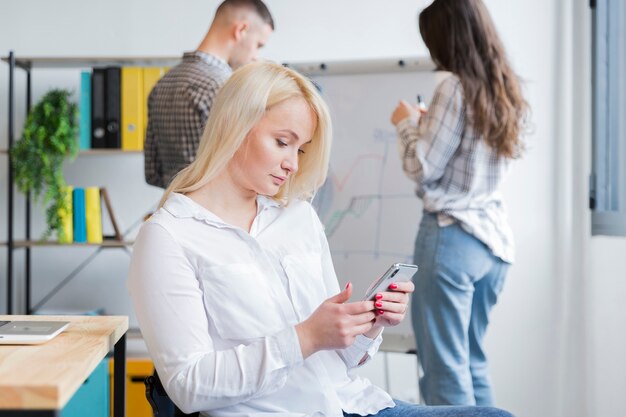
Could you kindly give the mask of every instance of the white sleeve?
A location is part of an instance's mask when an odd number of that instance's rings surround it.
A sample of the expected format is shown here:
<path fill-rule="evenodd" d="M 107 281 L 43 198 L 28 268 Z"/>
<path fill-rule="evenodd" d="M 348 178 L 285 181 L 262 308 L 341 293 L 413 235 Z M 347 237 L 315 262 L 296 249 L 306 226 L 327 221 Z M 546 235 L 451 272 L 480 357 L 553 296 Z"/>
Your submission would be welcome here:
<path fill-rule="evenodd" d="M 360 366 L 370 361 L 371 359 L 378 351 L 383 339 L 382 335 L 383 331 L 374 339 L 371 339 L 363 335 L 359 335 L 351 346 L 338 351 L 339 354 L 349 369 Z"/>
<path fill-rule="evenodd" d="M 209 325 L 203 301 L 203 294 L 192 265 L 172 235 L 159 224 L 145 223 L 134 246 L 128 281 L 128 287 L 142 334 L 159 375 L 168 394 L 179 408 L 186 413 L 209 410 L 243 402 L 252 397 L 278 390 L 284 385 L 290 368 L 303 360 L 299 342 L 293 326 L 247 345 L 241 345 L 225 350 L 216 350 L 208 330 Z"/>

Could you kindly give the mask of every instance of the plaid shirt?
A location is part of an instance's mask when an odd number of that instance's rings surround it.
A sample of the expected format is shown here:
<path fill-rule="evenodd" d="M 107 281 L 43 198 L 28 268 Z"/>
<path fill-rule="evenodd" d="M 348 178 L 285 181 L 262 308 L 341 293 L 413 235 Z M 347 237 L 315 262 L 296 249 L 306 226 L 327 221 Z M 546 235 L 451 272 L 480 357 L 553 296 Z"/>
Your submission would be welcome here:
<path fill-rule="evenodd" d="M 193 161 L 216 94 L 231 74 L 232 70 L 226 62 L 212 55 L 196 51 L 184 53 L 181 63 L 170 70 L 153 88 L 148 99 L 148 121 L 144 149 L 144 163 L 146 183 L 164 188 L 168 185 L 174 175 Z"/>
<path fill-rule="evenodd" d="M 429 110 L 418 123 L 408 118 L 397 124 L 398 144 L 405 174 L 417 184 L 416 193 L 423 201 L 424 210 L 438 214 L 438 224 L 443 227 L 458 221 L 461 227 L 489 247 L 494 255 L 509 263 L 514 262 L 514 243 L 512 233 L 507 221 L 505 209 L 499 187 L 508 170 L 510 159 L 500 157 L 468 123 L 462 86 L 457 76 L 451 75 L 437 86 Z"/>

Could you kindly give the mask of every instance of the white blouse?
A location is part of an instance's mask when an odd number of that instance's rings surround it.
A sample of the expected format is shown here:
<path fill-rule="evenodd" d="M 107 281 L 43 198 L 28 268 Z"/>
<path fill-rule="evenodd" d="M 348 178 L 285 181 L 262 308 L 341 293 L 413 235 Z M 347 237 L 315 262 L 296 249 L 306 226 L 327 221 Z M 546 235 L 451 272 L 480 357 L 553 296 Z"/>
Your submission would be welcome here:
<path fill-rule="evenodd" d="M 303 360 L 295 325 L 305 320 L 322 302 L 340 291 L 323 228 L 313 208 L 307 202 L 295 202 L 284 208 L 274 200 L 263 196 L 257 198 L 258 211 L 249 233 L 229 224 L 184 195 L 172 194 L 163 207 L 144 224 L 135 243 L 129 274 L 128 287 L 143 336 L 158 373 L 170 397 L 186 413 L 200 411 L 213 417 L 256 416 L 343 416 L 342 411 L 364 415 L 373 414 L 394 404 L 390 396 L 368 380 L 349 373 L 365 355 L 374 356 L 383 337 L 373 340 L 361 335 L 346 349 L 320 351 Z"/>

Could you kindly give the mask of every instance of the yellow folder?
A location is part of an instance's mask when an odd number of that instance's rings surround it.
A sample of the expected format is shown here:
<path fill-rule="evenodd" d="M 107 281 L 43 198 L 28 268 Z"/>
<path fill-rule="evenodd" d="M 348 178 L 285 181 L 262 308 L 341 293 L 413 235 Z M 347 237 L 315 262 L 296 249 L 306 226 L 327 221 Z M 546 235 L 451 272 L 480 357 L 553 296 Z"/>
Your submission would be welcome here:
<path fill-rule="evenodd" d="M 121 71 L 121 96 L 122 150 L 142 150 L 145 136 L 144 106 L 143 102 L 144 98 L 144 80 L 143 82 L 144 72 L 142 67 L 123 67 Z"/>
<path fill-rule="evenodd" d="M 97 187 L 87 187 L 85 190 L 85 204 L 87 243 L 102 243 L 103 239 L 102 228 L 100 193 L 100 189 Z"/>
<path fill-rule="evenodd" d="M 144 99 L 143 97 L 144 115 L 144 132 L 147 125 L 148 117 L 148 98 L 151 91 L 154 86 L 159 80 L 169 69 L 165 67 L 145 67 L 144 69 L 143 85 Z"/>
<path fill-rule="evenodd" d="M 59 243 L 73 243 L 73 208 L 72 204 L 73 198 L 72 199 L 73 186 L 67 186 L 64 192 L 64 199 L 68 209 L 67 211 L 59 210 L 59 214 L 62 223 L 63 235 L 59 234 L 58 241 L 59 239 Z"/>

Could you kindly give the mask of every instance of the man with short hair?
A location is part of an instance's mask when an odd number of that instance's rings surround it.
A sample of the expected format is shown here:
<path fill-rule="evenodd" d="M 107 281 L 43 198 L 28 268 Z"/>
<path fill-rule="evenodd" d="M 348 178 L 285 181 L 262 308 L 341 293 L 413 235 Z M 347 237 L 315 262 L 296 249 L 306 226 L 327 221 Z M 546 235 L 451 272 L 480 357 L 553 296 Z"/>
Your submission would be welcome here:
<path fill-rule="evenodd" d="M 224 0 L 217 9 L 214 19 L 205 37 L 195 51 L 185 53 L 180 64 L 174 67 L 155 85 L 148 98 L 148 123 L 144 147 L 145 179 L 148 184 L 165 188 L 176 174 L 193 161 L 216 94 L 229 77 L 234 69 L 258 59 L 258 50 L 264 46 L 274 29 L 274 22 L 266 5 L 260 0 Z"/>

